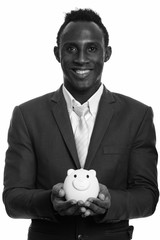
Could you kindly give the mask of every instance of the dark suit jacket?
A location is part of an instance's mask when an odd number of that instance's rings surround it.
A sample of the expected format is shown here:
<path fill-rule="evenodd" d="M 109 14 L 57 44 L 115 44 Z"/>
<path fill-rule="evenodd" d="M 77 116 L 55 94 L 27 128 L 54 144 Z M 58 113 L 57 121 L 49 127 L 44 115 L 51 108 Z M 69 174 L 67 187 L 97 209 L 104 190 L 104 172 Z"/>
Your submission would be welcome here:
<path fill-rule="evenodd" d="M 98 181 L 107 186 L 111 195 L 111 206 L 107 213 L 101 219 L 97 219 L 90 217 L 83 219 L 80 217 L 61 217 L 57 215 L 52 206 L 50 199 L 51 190 L 53 185 L 64 181 L 68 169 L 72 168 L 76 169 L 80 167 L 75 145 L 74 138 L 66 104 L 61 88 L 57 91 L 35 99 L 16 107 L 13 113 L 8 137 L 9 147 L 6 154 L 6 161 L 4 177 L 4 190 L 3 197 L 8 215 L 14 218 L 25 218 L 32 219 L 35 224 L 35 230 L 39 222 L 39 228 L 43 231 L 43 225 L 57 239 L 64 239 L 67 235 L 66 239 L 75 239 L 75 234 L 82 232 L 88 236 L 92 235 L 92 237 L 86 239 L 95 239 L 95 233 L 98 232 L 99 240 L 101 235 L 114 224 L 123 222 L 129 219 L 150 216 L 154 211 L 158 200 L 157 175 L 157 152 L 155 148 L 155 132 L 153 122 L 153 117 L 151 108 L 137 101 L 123 95 L 112 93 L 105 88 L 101 99 L 85 165 L 85 169 L 96 169 Z"/>

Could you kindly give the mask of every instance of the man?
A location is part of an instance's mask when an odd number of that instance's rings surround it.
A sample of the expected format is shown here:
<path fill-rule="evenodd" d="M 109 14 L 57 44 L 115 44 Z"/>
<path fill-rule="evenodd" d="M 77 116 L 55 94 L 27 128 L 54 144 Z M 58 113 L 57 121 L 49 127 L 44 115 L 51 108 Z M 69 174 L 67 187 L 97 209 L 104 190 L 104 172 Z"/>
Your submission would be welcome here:
<path fill-rule="evenodd" d="M 4 177 L 4 189 L 3 198 L 9 217 L 32 219 L 28 236 L 28 240 L 42 240 L 59 239 L 63 240 L 82 239 L 107 240 L 131 239 L 133 227 L 129 225 L 129 219 L 144 217 L 154 214 L 159 194 L 157 184 L 157 152 L 155 148 L 155 133 L 151 108 L 135 100 L 120 94 L 112 93 L 101 84 L 101 79 L 104 63 L 108 61 L 111 55 L 111 48 L 108 44 L 109 40 L 107 31 L 98 15 L 90 9 L 80 9 L 67 14 L 64 22 L 57 35 L 57 45 L 54 49 L 55 55 L 63 70 L 64 84 L 57 91 L 35 99 L 16 107 L 13 114 L 8 137 L 9 147 L 6 154 L 6 163 Z M 77 169 L 82 168 L 96 170 L 100 188 L 98 198 L 89 198 L 86 202 L 71 200 L 66 201 L 63 184 L 68 169 Z M 77 112 L 77 108 L 82 112 L 81 117 Z M 86 109 L 84 114 L 82 108 Z"/>

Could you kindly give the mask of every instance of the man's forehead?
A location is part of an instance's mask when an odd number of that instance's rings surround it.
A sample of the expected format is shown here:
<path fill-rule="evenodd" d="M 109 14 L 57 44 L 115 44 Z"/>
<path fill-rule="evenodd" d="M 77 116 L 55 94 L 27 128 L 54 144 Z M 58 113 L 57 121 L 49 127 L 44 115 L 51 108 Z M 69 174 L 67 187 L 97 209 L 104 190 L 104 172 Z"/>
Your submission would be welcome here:
<path fill-rule="evenodd" d="M 99 26 L 96 23 L 92 22 L 70 22 L 65 28 L 62 33 L 61 36 L 61 40 L 64 41 L 73 41 L 71 42 L 78 41 L 98 41 L 102 41 L 103 37 L 103 33 Z"/>

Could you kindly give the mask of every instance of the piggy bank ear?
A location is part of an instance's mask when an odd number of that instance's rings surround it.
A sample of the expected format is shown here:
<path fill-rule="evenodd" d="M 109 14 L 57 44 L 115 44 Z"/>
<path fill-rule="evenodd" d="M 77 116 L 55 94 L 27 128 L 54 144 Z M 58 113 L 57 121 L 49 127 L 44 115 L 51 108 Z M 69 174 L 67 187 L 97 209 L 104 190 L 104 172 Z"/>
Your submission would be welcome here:
<path fill-rule="evenodd" d="M 67 174 L 68 176 L 76 170 L 72 169 L 69 169 L 67 172 Z"/>
<path fill-rule="evenodd" d="M 89 171 L 92 175 L 92 176 L 96 177 L 96 171 L 92 169 L 93 170 L 89 170 Z"/>

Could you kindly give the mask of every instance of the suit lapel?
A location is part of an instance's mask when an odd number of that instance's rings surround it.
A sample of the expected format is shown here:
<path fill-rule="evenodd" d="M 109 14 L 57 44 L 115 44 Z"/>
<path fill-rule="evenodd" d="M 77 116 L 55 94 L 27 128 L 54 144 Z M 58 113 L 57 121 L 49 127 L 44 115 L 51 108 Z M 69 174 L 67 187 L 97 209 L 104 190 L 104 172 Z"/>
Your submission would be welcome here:
<path fill-rule="evenodd" d="M 88 152 L 88 155 L 86 160 L 85 167 L 87 169 L 89 169 L 91 163 L 98 149 L 103 137 L 106 132 L 108 128 L 114 112 L 112 103 L 115 102 L 115 101 L 112 94 L 105 88 L 104 89 L 104 93 L 103 91 L 102 97 L 100 101 L 99 108 L 96 119 L 95 124 L 92 135 Z"/>
<path fill-rule="evenodd" d="M 62 89 L 60 88 L 52 97 L 51 102 L 52 100 L 52 110 L 53 114 L 58 126 L 60 131 L 67 146 L 71 154 L 75 164 L 77 168 L 80 168 L 80 164 L 78 158 L 77 152 L 74 139 L 72 128 L 69 117 L 65 100 L 63 96 Z"/>

